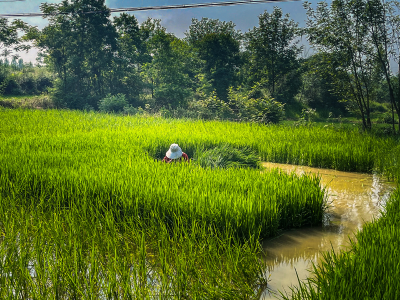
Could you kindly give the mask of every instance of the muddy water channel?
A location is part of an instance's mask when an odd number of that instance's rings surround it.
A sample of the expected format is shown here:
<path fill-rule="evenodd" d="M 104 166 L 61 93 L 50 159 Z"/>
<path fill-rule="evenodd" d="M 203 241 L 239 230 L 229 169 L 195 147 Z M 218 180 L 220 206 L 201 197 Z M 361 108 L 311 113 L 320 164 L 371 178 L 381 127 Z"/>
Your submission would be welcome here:
<path fill-rule="evenodd" d="M 275 291 L 280 290 L 291 294 L 289 286 L 298 286 L 296 271 L 301 280 L 311 275 L 308 270 L 312 267 L 311 262 L 318 262 L 321 257 L 321 251 L 345 249 L 349 246 L 348 236 L 352 237 L 357 230 L 362 228 L 364 223 L 379 217 L 379 211 L 384 205 L 394 187 L 393 184 L 376 175 L 357 173 L 344 172 L 332 170 L 273 163 L 262 163 L 265 168 L 279 168 L 287 172 L 306 173 L 315 173 L 321 176 L 322 185 L 327 187 L 330 205 L 324 217 L 323 225 L 319 227 L 296 229 L 286 231 L 277 237 L 263 241 L 263 247 L 267 254 L 267 262 L 270 274 L 269 288 Z M 273 294 L 265 292 L 262 299 L 276 299 Z"/>

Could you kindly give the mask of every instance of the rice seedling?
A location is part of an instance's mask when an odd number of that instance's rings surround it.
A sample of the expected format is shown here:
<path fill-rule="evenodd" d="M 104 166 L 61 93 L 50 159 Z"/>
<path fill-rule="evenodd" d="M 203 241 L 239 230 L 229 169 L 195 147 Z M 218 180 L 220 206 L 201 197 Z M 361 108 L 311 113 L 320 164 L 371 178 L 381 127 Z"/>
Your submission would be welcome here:
<path fill-rule="evenodd" d="M 1 197 L 0 217 L 2 221 L 0 227 L 2 233 L 0 245 L 0 298 L 5 299 L 46 299 L 50 298 L 65 299 L 153 299 L 157 298 L 177 299 L 191 297 L 201 298 L 254 299 L 266 288 L 263 263 L 259 258 L 260 249 L 251 239 L 245 244 L 238 242 L 230 235 L 216 237 L 204 224 L 193 224 L 189 230 L 178 223 L 174 226 L 175 230 L 171 233 L 163 222 L 154 219 L 144 227 L 140 220 L 132 218 L 121 224 L 116 223 L 112 214 L 100 212 L 95 202 L 84 214 L 78 206 L 67 209 L 58 206 L 51 213 L 34 206 L 26 207 L 23 199 L 12 197 Z"/>

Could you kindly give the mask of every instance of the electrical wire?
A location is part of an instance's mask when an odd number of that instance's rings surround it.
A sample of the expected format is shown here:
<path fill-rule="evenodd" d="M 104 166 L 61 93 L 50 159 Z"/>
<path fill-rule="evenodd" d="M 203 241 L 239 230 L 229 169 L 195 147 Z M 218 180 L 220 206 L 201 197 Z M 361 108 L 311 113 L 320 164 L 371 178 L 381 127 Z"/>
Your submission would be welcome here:
<path fill-rule="evenodd" d="M 248 4 L 271 3 L 283 2 L 298 1 L 300 0 L 240 0 L 238 1 L 217 2 L 207 3 L 184 4 L 176 5 L 157 6 L 143 7 L 117 8 L 111 8 L 107 11 L 88 11 L 76 12 L 79 14 L 92 14 L 112 12 L 127 12 L 140 11 L 159 10 L 180 9 L 191 8 L 208 7 L 227 6 Z M 16 13 L 12 14 L 0 14 L 0 17 L 4 18 L 27 17 L 44 17 L 50 15 L 43 13 Z M 57 13 L 53 15 L 67 14 L 69 13 Z M 23 0 L 15 0 L 18 1 L 25 1 Z"/>

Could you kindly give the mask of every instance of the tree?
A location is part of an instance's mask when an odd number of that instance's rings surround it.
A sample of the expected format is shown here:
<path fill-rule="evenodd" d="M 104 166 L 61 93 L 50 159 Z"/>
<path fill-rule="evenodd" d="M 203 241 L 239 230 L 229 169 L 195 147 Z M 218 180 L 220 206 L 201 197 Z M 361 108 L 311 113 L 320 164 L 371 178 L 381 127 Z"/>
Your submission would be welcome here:
<path fill-rule="evenodd" d="M 24 63 L 22 58 L 21 57 L 18 61 L 18 69 L 22 70 L 24 67 Z"/>
<path fill-rule="evenodd" d="M 286 102 L 298 92 L 301 84 L 299 80 L 300 76 L 296 73 L 299 68 L 299 63 L 297 57 L 301 50 L 296 39 L 299 33 L 298 24 L 291 20 L 288 14 L 284 16 L 280 8 L 275 7 L 271 14 L 266 11 L 259 16 L 259 27 L 255 27 L 246 34 L 247 48 L 250 54 L 250 71 L 249 82 L 251 86 L 258 82 L 262 82 L 268 89 L 273 97 Z"/>
<path fill-rule="evenodd" d="M 22 40 L 19 38 L 18 33 L 19 30 L 26 30 L 30 27 L 26 23 L 20 20 L 15 20 L 9 24 L 8 20 L 4 18 L 0 18 L 0 49 L 3 49 L 3 54 L 5 50 L 9 50 L 10 47 L 15 46 L 15 50 L 28 50 L 29 46 L 21 44 Z"/>
<path fill-rule="evenodd" d="M 387 4 L 383 1 L 379 0 L 369 0 L 364 2 L 366 14 L 364 20 L 364 26 L 367 28 L 370 35 L 374 50 L 367 54 L 373 56 L 379 64 L 387 84 L 392 111 L 393 131 L 395 133 L 394 110 L 397 114 L 400 121 L 400 88 L 396 93 L 395 83 L 392 79 L 393 77 L 393 73 L 390 66 L 390 61 L 393 60 L 397 61 L 399 67 L 398 72 L 399 83 L 400 81 L 400 19 L 398 15 L 398 11 L 400 8 L 400 3 L 396 1 Z M 399 123 L 399 133 L 400 131 L 400 122 Z"/>
<path fill-rule="evenodd" d="M 333 70 L 330 69 L 335 65 L 331 63 L 336 59 L 332 55 L 328 55 L 323 53 L 317 53 L 305 59 L 302 63 L 302 86 L 299 95 L 300 101 L 305 102 L 312 108 L 319 109 L 330 112 L 336 111 L 342 114 L 345 112 L 345 108 L 344 103 L 340 101 L 344 96 L 332 91 L 334 87 L 334 80 L 330 74 Z"/>
<path fill-rule="evenodd" d="M 123 13 L 118 17 L 114 17 L 113 24 L 117 33 L 117 51 L 115 51 L 113 59 L 112 71 L 110 75 L 110 84 L 111 82 L 110 92 L 113 94 L 121 93 L 125 95 L 131 104 L 134 104 L 139 98 L 140 93 L 143 89 L 143 82 L 140 76 L 143 64 L 150 62 L 152 59 L 148 50 L 148 43 L 149 33 L 147 30 L 140 26 L 135 16 Z"/>
<path fill-rule="evenodd" d="M 242 38 L 240 32 L 235 30 L 235 25 L 231 22 L 224 22 L 203 17 L 200 21 L 194 18 L 191 25 L 189 26 L 189 30 L 186 34 L 186 40 L 193 48 L 200 59 L 204 61 L 203 70 L 205 77 L 212 85 L 212 89 L 216 91 L 218 98 L 225 101 L 227 100 L 229 87 L 234 85 L 235 81 L 235 76 L 241 65 L 240 58 L 240 42 Z"/>
<path fill-rule="evenodd" d="M 363 128 L 367 130 L 371 130 L 370 103 L 374 96 L 374 90 L 377 84 L 376 77 L 376 60 L 369 54 L 373 52 L 373 48 L 366 24 L 364 21 L 366 16 L 365 3 L 361 0 L 333 0 L 330 8 L 326 2 L 319 3 L 316 10 L 312 9 L 310 3 L 306 2 L 305 6 L 307 10 L 308 22 L 307 34 L 310 44 L 321 52 L 334 58 L 331 64 L 330 74 L 334 80 L 334 84 L 336 92 L 344 96 L 347 101 L 350 108 L 355 108 L 362 120 Z"/>
<path fill-rule="evenodd" d="M 46 61 L 57 74 L 55 95 L 58 101 L 72 108 L 82 108 L 86 105 L 96 107 L 99 100 L 103 98 L 110 90 L 109 82 L 113 56 L 116 49 L 117 34 L 109 19 L 110 11 L 104 4 L 104 0 L 75 0 L 71 1 L 65 0 L 58 4 L 42 3 L 41 8 L 50 24 L 41 31 L 31 32 L 30 37 L 35 39 L 36 46 L 46 52 Z M 84 13 L 89 12 L 98 11 L 95 13 Z"/>
<path fill-rule="evenodd" d="M 150 86 L 152 91 L 152 97 L 154 98 L 156 106 L 161 107 L 170 107 L 175 108 L 179 106 L 185 106 L 192 93 L 191 62 L 193 58 L 189 46 L 186 42 L 179 39 L 172 34 L 166 32 L 165 28 L 161 26 L 159 20 L 148 20 L 144 26 L 148 28 L 151 33 L 149 41 L 150 52 L 152 56 L 152 61 L 144 65 L 143 70 L 143 75 L 151 82 Z"/>

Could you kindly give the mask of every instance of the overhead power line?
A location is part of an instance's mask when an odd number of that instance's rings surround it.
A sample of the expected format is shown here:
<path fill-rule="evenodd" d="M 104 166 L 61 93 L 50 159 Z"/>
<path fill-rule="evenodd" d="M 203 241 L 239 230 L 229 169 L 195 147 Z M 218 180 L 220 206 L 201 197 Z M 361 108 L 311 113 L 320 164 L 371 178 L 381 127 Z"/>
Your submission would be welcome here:
<path fill-rule="evenodd" d="M 296 1 L 300 0 L 240 0 L 238 1 L 217 2 L 207 3 L 184 4 L 174 5 L 159 6 L 141 7 L 119 8 L 112 8 L 108 10 L 114 12 L 128 12 L 139 11 L 160 10 L 179 9 L 192 8 L 207 7 L 228 6 L 248 4 L 271 3 L 283 2 Z M 49 14 L 41 13 L 16 13 L 12 14 L 0 14 L 0 17 L 7 18 L 12 18 L 31 17 L 35 17 L 46 16 Z M 108 11 L 82 11 L 76 13 L 83 14 L 89 14 L 104 13 Z M 56 13 L 59 14 L 68 14 L 66 13 Z M 22 1 L 24 0 L 17 0 Z"/>

